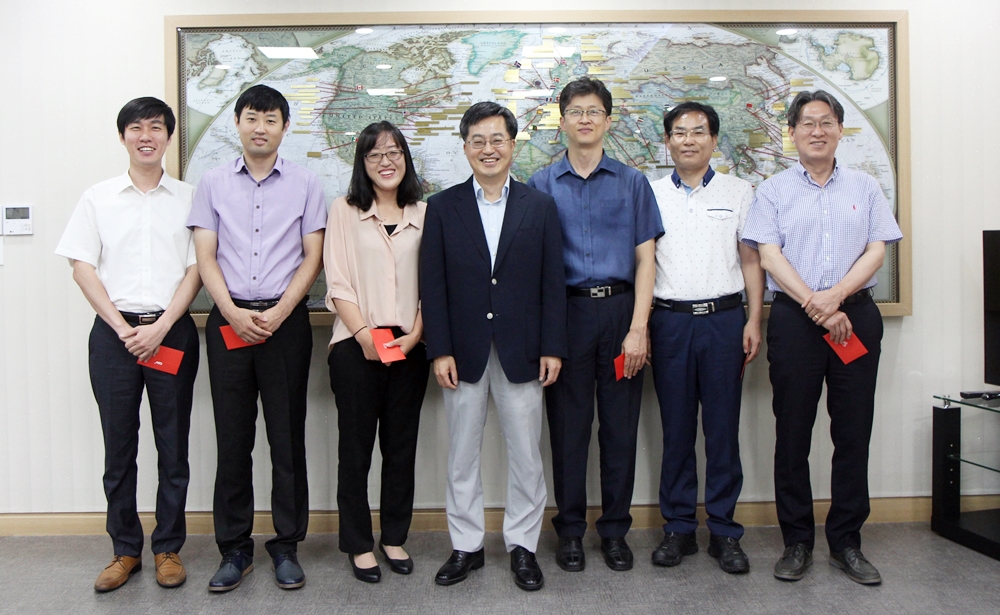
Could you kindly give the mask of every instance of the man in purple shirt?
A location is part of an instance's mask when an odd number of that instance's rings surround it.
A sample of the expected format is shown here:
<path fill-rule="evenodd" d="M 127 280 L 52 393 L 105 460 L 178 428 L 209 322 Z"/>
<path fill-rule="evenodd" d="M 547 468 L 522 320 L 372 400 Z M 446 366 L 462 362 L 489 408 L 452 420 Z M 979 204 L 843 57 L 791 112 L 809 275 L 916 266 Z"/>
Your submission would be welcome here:
<path fill-rule="evenodd" d="M 864 584 L 880 584 L 879 571 L 862 555 L 860 530 L 869 513 L 868 456 L 874 413 L 874 400 L 883 322 L 869 290 L 876 285 L 875 272 L 883 265 L 886 245 L 903 237 L 877 181 L 868 174 L 841 166 L 834 155 L 843 133 L 844 108 L 833 96 L 821 90 L 800 92 L 787 109 L 788 133 L 798 152 L 800 162 L 763 182 L 758 189 L 742 234 L 742 242 L 758 250 L 769 290 L 775 292 L 766 332 L 776 430 L 774 468 L 776 509 L 786 548 L 774 568 L 774 577 L 792 582 L 802 578 L 811 562 L 816 534 L 809 465 L 810 442 L 825 379 L 834 450 L 831 477 L 831 506 L 824 525 L 832 565 L 843 570 L 852 580 Z M 867 349 L 867 354 L 845 364 L 823 337 L 828 333 L 831 345 L 845 343 L 854 335 Z"/>
<path fill-rule="evenodd" d="M 255 442 L 258 393 L 262 403 L 272 463 L 272 515 L 276 536 L 265 544 L 273 560 L 277 585 L 285 590 L 303 586 L 306 578 L 296 558 L 297 543 L 305 538 L 308 521 L 308 493 L 305 452 L 306 388 L 313 340 L 305 296 L 320 271 L 326 214 L 324 193 L 316 175 L 278 156 L 278 148 L 289 125 L 288 101 L 273 88 L 258 84 L 240 95 L 235 107 L 235 124 L 245 152 L 240 159 L 207 172 L 198 185 L 188 224 L 193 229 L 199 272 L 215 303 L 206 324 L 206 341 L 217 435 L 218 461 L 213 510 L 217 544 L 224 559 L 208 587 L 212 592 L 233 590 L 253 567 L 253 494 L 251 453 Z M 239 347 L 224 339 L 222 329 L 228 326 L 245 344 Z"/>

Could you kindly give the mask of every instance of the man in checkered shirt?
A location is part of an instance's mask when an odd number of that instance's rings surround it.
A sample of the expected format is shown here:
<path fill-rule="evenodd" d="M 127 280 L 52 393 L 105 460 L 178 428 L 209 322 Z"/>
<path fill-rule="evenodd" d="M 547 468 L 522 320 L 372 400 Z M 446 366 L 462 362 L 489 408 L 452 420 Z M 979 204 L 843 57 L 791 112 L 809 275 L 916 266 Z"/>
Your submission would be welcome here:
<path fill-rule="evenodd" d="M 867 480 L 869 447 L 874 413 L 874 398 L 883 322 L 869 290 L 877 284 L 875 274 L 885 259 L 885 246 L 903 238 L 878 182 L 868 174 L 839 165 L 835 153 L 843 132 L 844 109 L 828 92 L 799 92 L 787 110 L 788 133 L 798 152 L 800 162 L 760 184 L 741 241 L 759 250 L 761 264 L 767 274 L 767 288 L 775 293 L 768 324 L 767 339 L 776 426 L 776 445 L 774 466 L 776 507 L 786 549 L 773 569 L 776 578 L 792 581 L 802 578 L 811 562 L 816 533 L 808 458 L 812 431 L 825 379 L 834 448 L 831 481 L 831 507 L 824 525 L 832 564 L 861 584 L 880 584 L 880 574 L 861 552 L 860 530 L 870 511 Z M 845 365 L 830 345 L 845 343 L 853 336 L 863 344 L 868 353 Z"/>

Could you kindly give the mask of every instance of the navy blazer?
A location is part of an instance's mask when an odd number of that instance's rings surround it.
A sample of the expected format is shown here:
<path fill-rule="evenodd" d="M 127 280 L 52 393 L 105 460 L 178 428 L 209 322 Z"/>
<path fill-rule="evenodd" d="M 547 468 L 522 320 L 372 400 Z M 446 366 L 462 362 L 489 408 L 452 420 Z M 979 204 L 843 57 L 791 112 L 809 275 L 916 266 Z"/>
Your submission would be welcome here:
<path fill-rule="evenodd" d="M 492 271 L 489 251 L 471 178 L 429 198 L 420 250 L 420 300 L 428 358 L 454 356 L 459 379 L 473 384 L 482 378 L 489 358 L 491 345 L 495 343 L 502 368 L 508 380 L 518 384 L 538 379 L 540 356 L 567 357 L 566 311 L 567 307 L 561 228 L 554 198 L 511 178 L 495 265 Z"/>

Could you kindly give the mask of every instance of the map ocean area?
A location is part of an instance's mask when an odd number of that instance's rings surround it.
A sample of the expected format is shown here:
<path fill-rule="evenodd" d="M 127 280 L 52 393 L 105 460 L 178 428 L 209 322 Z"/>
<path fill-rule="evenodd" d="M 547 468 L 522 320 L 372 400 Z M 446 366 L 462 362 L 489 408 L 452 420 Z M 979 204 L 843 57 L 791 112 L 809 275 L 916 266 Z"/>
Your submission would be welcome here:
<path fill-rule="evenodd" d="M 233 123 L 234 101 L 245 87 L 262 82 L 286 94 L 291 107 L 291 126 L 279 153 L 317 172 L 330 199 L 346 192 L 352 170 L 355 135 L 372 122 L 387 120 L 397 125 L 406 137 L 425 191 L 431 193 L 466 180 L 471 171 L 463 154 L 457 126 L 464 111 L 473 103 L 493 99 L 513 110 L 521 130 L 514 145 L 513 175 L 522 181 L 560 157 L 566 145 L 559 129 L 558 94 L 566 83 L 584 75 L 602 79 L 613 93 L 614 106 L 605 144 L 607 154 L 644 172 L 651 181 L 673 171 L 663 135 L 663 111 L 683 101 L 693 100 L 712 105 L 722 118 L 719 145 L 711 164 L 718 171 L 739 176 L 755 184 L 795 163 L 796 153 L 787 136 L 785 106 L 799 90 L 825 89 L 835 94 L 845 106 L 845 135 L 838 151 L 838 161 L 874 175 L 894 208 L 896 191 L 889 104 L 891 53 L 889 28 L 810 27 L 790 36 L 778 36 L 769 28 L 747 26 L 728 28 L 704 24 L 593 24 L 564 27 L 555 33 L 543 25 L 470 26 L 466 25 L 376 26 L 368 34 L 345 29 L 267 32 L 262 30 L 182 33 L 183 107 L 195 121 L 184 127 L 184 179 L 195 184 L 205 171 L 240 156 L 241 148 Z M 268 60 L 256 49 L 275 41 L 313 41 L 318 60 Z"/>

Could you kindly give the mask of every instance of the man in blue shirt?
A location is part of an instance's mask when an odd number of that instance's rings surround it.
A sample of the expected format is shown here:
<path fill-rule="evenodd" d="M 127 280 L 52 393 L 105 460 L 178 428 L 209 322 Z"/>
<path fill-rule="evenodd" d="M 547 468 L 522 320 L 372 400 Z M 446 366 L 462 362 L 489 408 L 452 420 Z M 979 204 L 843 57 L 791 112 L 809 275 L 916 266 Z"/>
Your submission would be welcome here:
<path fill-rule="evenodd" d="M 799 93 L 787 110 L 788 133 L 798 152 L 800 162 L 765 181 L 758 188 L 741 240 L 759 251 L 769 290 L 775 292 L 768 323 L 767 337 L 776 431 L 774 468 L 776 507 L 785 549 L 774 569 L 774 577 L 792 582 L 802 578 L 812 561 L 815 527 L 809 464 L 811 436 L 825 379 L 834 450 L 831 477 L 831 506 L 824 525 L 832 565 L 843 570 L 852 580 L 864 584 L 881 584 L 880 572 L 862 555 L 860 530 L 869 513 L 868 456 L 874 413 L 874 400 L 883 322 L 869 290 L 877 284 L 875 273 L 883 263 L 886 245 L 901 240 L 902 234 L 877 181 L 868 174 L 842 166 L 834 156 L 843 132 L 844 109 L 833 96 L 821 90 Z M 845 365 L 830 345 L 845 343 L 854 335 L 868 352 Z"/>
<path fill-rule="evenodd" d="M 655 277 L 655 240 L 664 233 L 655 199 L 647 179 L 641 173 L 605 155 L 602 139 L 611 126 L 612 96 L 602 81 L 585 77 L 567 84 L 560 95 L 560 128 L 569 141 L 566 156 L 531 177 L 528 184 L 555 197 L 562 229 L 568 302 L 569 359 L 564 360 L 559 380 L 546 389 L 547 411 L 552 448 L 555 495 L 559 512 L 553 520 L 559 539 L 556 563 L 566 571 L 581 571 L 586 563 L 581 541 L 587 527 L 586 467 L 594 413 L 594 390 L 596 381 L 599 430 L 602 514 L 596 523 L 606 564 L 615 571 L 632 569 L 633 556 L 624 538 L 631 525 L 630 507 L 634 481 L 637 431 L 647 347 L 647 326 Z M 614 360 L 624 353 L 624 379 L 616 380 Z"/>

